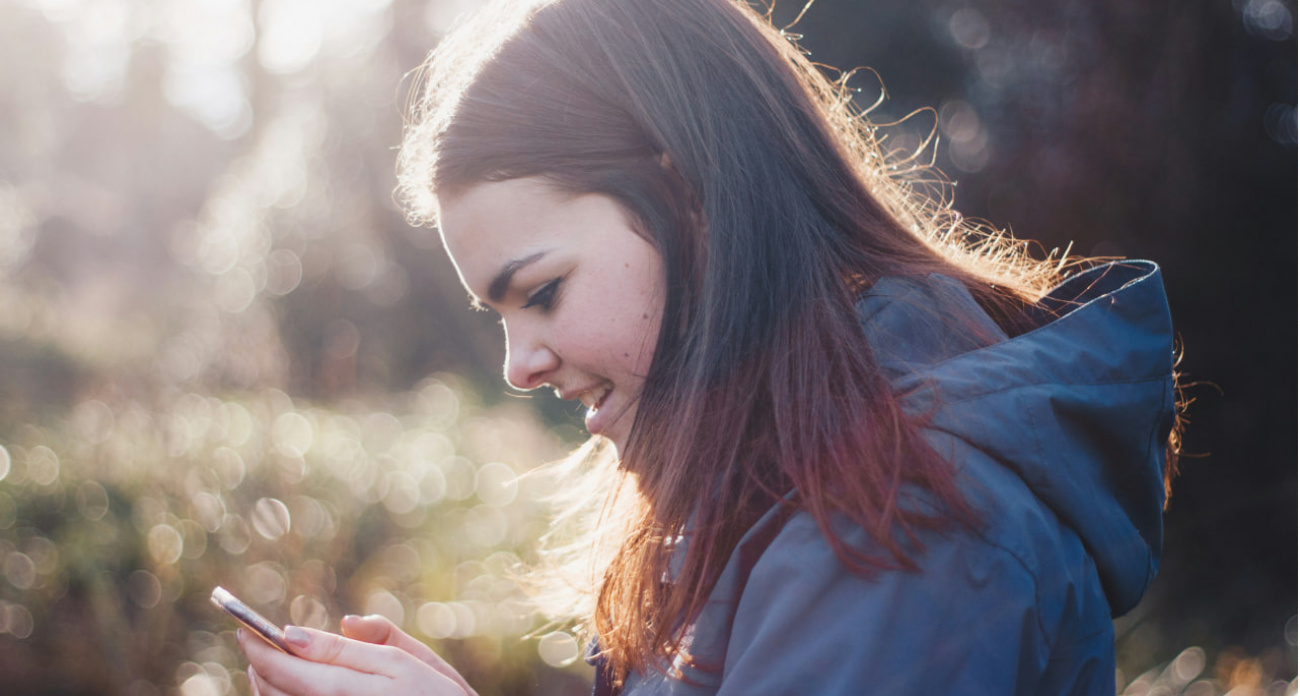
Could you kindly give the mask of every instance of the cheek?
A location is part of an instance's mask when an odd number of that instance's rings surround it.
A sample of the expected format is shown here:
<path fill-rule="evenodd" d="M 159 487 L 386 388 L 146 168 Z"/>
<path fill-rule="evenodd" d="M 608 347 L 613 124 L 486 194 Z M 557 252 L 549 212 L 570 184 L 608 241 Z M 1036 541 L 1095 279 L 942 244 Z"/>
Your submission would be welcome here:
<path fill-rule="evenodd" d="M 627 290 L 629 282 L 620 282 L 618 286 L 592 296 L 594 301 L 575 313 L 576 319 L 570 322 L 567 341 L 571 356 L 584 355 L 590 366 L 612 378 L 642 378 L 648 373 L 657 340 L 662 307 L 655 292 L 634 293 Z"/>
<path fill-rule="evenodd" d="M 589 362 L 610 376 L 643 376 L 648 372 L 657 339 L 658 312 L 644 311 L 627 301 L 623 306 L 617 307 L 617 312 L 592 315 L 600 318 L 576 328 L 569 341 L 571 354 L 580 354 L 586 356 Z"/>
<path fill-rule="evenodd" d="M 642 377 L 648 374 L 658 338 L 663 308 L 663 299 L 658 278 L 652 276 L 644 279 L 649 289 L 627 308 L 630 312 L 628 330 L 630 347 L 624 359 L 628 360 L 632 373 Z"/>
<path fill-rule="evenodd" d="M 571 349 L 587 356 L 589 367 L 611 378 L 639 379 L 648 374 L 657 340 L 664 299 L 662 272 L 657 253 L 628 230 L 619 241 L 598 258 L 589 259 L 585 266 L 590 274 L 584 277 L 582 287 L 573 287 L 574 293 L 561 302 L 571 301 L 567 308 L 571 313 L 566 323 L 571 331 L 566 341 Z"/>

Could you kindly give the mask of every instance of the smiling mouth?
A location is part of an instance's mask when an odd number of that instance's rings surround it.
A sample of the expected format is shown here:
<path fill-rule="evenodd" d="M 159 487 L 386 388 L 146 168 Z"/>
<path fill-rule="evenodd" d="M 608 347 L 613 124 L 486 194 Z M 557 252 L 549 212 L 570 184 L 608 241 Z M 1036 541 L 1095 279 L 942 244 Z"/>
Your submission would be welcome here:
<path fill-rule="evenodd" d="M 589 415 L 598 412 L 612 390 L 609 386 L 605 386 L 595 389 L 589 390 L 579 395 L 579 399 L 583 405 L 587 407 Z"/>

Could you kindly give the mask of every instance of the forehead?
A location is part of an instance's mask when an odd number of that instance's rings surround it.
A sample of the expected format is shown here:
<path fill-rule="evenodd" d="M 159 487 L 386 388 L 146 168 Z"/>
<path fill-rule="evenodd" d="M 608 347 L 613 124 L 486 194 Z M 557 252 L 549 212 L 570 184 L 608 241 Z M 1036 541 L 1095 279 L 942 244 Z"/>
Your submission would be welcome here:
<path fill-rule="evenodd" d="M 568 197 L 540 179 L 526 178 L 477 184 L 446 198 L 439 197 L 439 225 L 444 244 L 455 259 L 494 250 L 506 254 L 519 251 L 522 246 L 535 243 L 541 238 Z"/>
<path fill-rule="evenodd" d="M 440 229 L 444 243 L 464 283 L 472 294 L 483 297 L 494 277 L 525 259 L 538 256 L 543 259 L 535 266 L 554 271 L 557 265 L 588 263 L 616 267 L 639 260 L 646 253 L 658 256 L 655 248 L 638 233 L 630 215 L 623 206 L 611 197 L 596 193 L 578 194 L 559 188 L 543 178 L 521 178 L 497 182 L 480 183 L 440 202 Z"/>
<path fill-rule="evenodd" d="M 439 199 L 439 226 L 443 242 L 464 283 L 475 295 L 484 292 L 491 276 L 509 261 L 535 254 L 567 240 L 571 226 L 566 224 L 565 215 L 570 196 L 541 180 L 529 178 L 477 184 L 450 197 Z"/>

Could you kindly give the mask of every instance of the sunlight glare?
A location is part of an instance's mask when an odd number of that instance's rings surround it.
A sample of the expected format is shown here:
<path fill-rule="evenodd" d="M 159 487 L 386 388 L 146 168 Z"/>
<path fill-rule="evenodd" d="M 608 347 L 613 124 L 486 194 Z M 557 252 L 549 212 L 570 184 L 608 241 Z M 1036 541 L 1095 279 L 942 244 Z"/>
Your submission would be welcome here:
<path fill-rule="evenodd" d="M 325 17 L 316 3 L 309 0 L 264 0 L 259 9 L 258 23 L 261 29 L 261 37 L 257 47 L 258 62 L 269 72 L 275 74 L 286 74 L 298 72 L 310 65 L 320 51 L 325 28 Z"/>

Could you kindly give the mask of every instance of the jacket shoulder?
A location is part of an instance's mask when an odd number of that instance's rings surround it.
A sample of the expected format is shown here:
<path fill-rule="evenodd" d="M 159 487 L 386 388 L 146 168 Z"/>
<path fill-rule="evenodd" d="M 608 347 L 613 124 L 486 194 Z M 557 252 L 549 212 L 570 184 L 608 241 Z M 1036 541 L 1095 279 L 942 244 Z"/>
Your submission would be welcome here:
<path fill-rule="evenodd" d="M 858 694 L 865 679 L 882 687 L 882 693 L 987 693 L 1006 694 L 1057 693 L 1050 685 L 1097 681 L 1101 686 L 1081 693 L 1100 693 L 1113 686 L 1113 636 L 1109 609 L 1092 561 L 1076 534 L 1039 501 L 1016 475 L 959 442 L 962 482 L 987 520 L 980 528 L 922 533 L 923 550 L 916 554 L 917 571 L 886 570 L 863 576 L 846 568 L 813 518 L 804 511 L 790 517 L 754 561 L 742 588 L 725 602 L 734 608 L 725 650 L 722 693 L 788 693 L 770 687 L 789 678 L 792 693 Z M 865 531 L 845 519 L 837 521 L 834 531 L 848 545 L 868 553 L 880 551 Z"/>
<path fill-rule="evenodd" d="M 917 556 L 918 571 L 888 570 L 867 577 L 851 571 L 839 560 L 812 516 L 801 513 L 792 518 L 758 561 L 737 604 L 722 679 L 729 693 L 798 693 L 843 694 L 859 693 L 864 683 L 876 684 L 882 693 L 978 693 L 1001 694 L 1032 693 L 1050 648 L 1040 617 L 1035 577 L 1013 553 L 966 534 L 928 538 L 924 553 Z M 871 543 L 864 530 L 846 523 L 836 533 L 856 548 L 868 548 Z M 791 690 L 772 689 L 775 684 L 786 684 Z"/>

